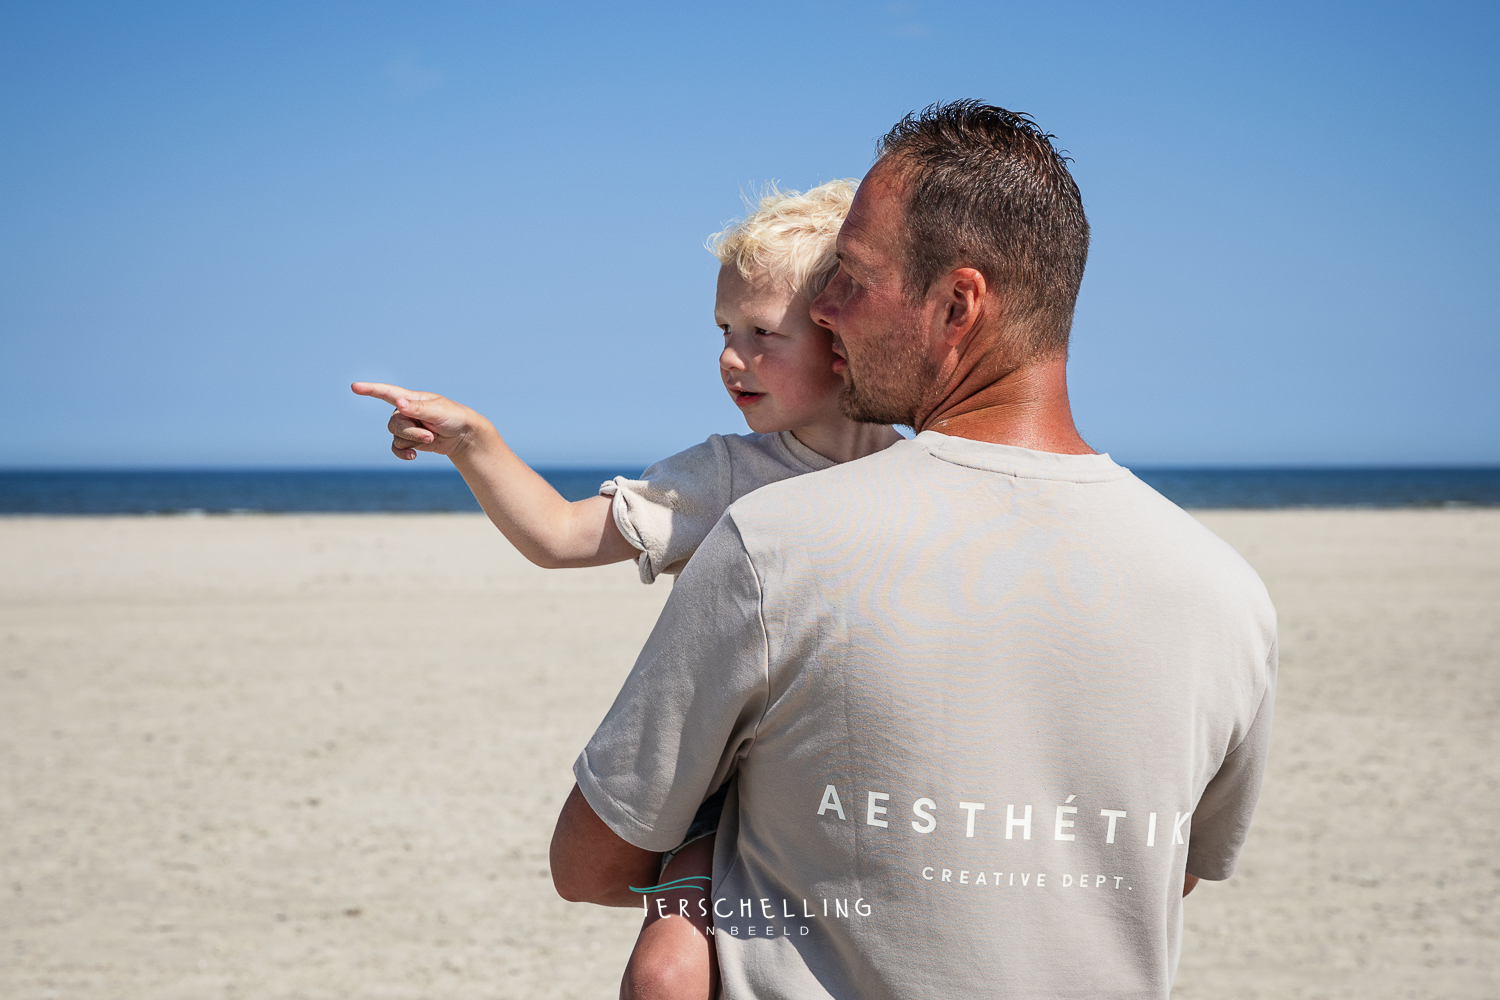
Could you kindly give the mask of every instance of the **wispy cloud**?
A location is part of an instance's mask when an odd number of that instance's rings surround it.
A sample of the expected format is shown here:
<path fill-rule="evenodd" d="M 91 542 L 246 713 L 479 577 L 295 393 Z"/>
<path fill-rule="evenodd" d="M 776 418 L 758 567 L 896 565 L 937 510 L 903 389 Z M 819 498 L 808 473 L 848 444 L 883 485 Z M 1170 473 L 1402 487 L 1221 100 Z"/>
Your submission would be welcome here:
<path fill-rule="evenodd" d="M 882 29 L 884 34 L 902 37 L 925 37 L 931 34 L 931 28 L 920 19 L 920 14 L 915 5 L 907 3 L 888 3 L 883 5 L 882 10 L 884 23 Z"/>
<path fill-rule="evenodd" d="M 400 57 L 387 64 L 385 71 L 387 78 L 391 81 L 393 96 L 402 103 L 409 103 L 440 88 L 447 81 L 447 74 L 433 67 L 424 65 L 418 54 L 408 54 Z"/>

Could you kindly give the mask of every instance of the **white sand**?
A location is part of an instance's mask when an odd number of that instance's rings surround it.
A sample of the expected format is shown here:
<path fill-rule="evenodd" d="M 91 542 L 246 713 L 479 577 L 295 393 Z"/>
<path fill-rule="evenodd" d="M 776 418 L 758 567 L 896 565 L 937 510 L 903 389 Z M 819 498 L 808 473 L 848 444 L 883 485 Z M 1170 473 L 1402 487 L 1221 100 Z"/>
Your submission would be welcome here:
<path fill-rule="evenodd" d="M 638 585 L 632 566 L 550 573 L 526 565 L 481 518 L 464 516 L 0 519 L 0 998 L 475 997 L 613 996 L 638 915 L 559 902 L 550 891 L 545 850 L 573 757 L 603 713 L 670 589 Z M 1500 763 L 1494 730 L 1500 702 L 1500 511 L 1402 513 L 1208 513 L 1203 519 L 1240 548 L 1265 576 L 1282 615 L 1282 681 L 1272 773 L 1239 875 L 1191 896 L 1177 997 L 1500 997 Z"/>

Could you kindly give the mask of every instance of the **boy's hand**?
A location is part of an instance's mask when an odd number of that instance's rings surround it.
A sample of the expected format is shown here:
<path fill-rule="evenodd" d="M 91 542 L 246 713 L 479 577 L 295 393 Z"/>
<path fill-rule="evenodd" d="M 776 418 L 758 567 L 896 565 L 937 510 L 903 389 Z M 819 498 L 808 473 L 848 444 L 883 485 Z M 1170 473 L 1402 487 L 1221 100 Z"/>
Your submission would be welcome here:
<path fill-rule="evenodd" d="M 388 423 L 388 429 L 393 436 L 392 453 L 404 460 L 414 460 L 418 451 L 449 455 L 464 445 L 476 429 L 484 423 L 484 418 L 471 409 L 434 393 L 413 391 L 385 383 L 355 382 L 351 387 L 354 393 L 380 399 L 394 406 L 395 410 Z"/>

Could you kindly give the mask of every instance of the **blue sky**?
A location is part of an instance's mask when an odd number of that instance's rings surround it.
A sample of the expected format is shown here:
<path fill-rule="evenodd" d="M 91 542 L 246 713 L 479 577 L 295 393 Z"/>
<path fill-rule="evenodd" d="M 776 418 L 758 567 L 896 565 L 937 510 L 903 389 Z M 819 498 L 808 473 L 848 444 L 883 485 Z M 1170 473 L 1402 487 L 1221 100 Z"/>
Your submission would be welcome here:
<path fill-rule="evenodd" d="M 1033 114 L 1072 156 L 1095 236 L 1075 327 L 1070 375 L 1078 424 L 1092 445 L 1133 464 L 1500 464 L 1500 192 L 1500 9 L 1494 5 L 1290 4 L 1210 5 L 847 3 L 658 6 L 526 4 L 10 3 L 0 6 L 0 348 L 13 423 L 0 466 L 389 466 L 380 404 L 350 396 L 346 383 L 362 377 L 442 392 L 486 412 L 520 454 L 538 464 L 643 464 L 716 433 L 745 429 L 717 382 L 712 300 L 716 264 L 701 245 L 767 180 L 798 188 L 866 171 L 876 138 L 905 112 L 942 98 L 977 97 Z"/>

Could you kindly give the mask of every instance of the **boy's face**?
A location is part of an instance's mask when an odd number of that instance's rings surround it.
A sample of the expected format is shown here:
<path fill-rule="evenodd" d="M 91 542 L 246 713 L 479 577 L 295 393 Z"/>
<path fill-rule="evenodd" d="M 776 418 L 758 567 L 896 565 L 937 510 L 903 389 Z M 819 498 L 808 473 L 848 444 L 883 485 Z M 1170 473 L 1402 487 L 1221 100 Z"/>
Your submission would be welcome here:
<path fill-rule="evenodd" d="M 720 268 L 714 318 L 724 335 L 724 347 L 719 360 L 723 382 L 753 431 L 766 433 L 789 430 L 843 419 L 837 400 L 844 380 L 834 372 L 830 333 L 812 321 L 806 297 L 792 294 L 781 282 L 763 278 L 747 281 L 733 264 Z"/>

